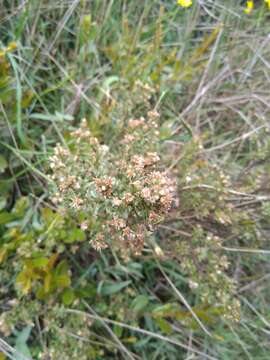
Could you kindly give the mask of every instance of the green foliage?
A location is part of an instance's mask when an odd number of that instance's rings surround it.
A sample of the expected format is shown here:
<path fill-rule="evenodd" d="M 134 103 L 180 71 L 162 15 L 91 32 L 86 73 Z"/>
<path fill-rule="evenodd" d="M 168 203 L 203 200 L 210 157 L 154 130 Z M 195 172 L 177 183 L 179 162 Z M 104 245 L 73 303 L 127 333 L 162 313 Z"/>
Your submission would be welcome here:
<path fill-rule="evenodd" d="M 36 257 L 25 261 L 22 271 L 17 275 L 16 283 L 20 288 L 23 294 L 28 294 L 32 289 L 36 281 L 38 284 L 36 294 L 37 298 L 43 300 L 47 298 L 51 294 L 66 288 L 70 286 L 71 282 L 70 277 L 68 273 L 68 266 L 65 260 L 62 260 L 56 267 L 55 265 L 56 259 L 57 261 L 58 254 L 53 254 L 50 258 L 42 257 Z M 63 293 L 64 300 L 68 294 L 64 295 Z"/>

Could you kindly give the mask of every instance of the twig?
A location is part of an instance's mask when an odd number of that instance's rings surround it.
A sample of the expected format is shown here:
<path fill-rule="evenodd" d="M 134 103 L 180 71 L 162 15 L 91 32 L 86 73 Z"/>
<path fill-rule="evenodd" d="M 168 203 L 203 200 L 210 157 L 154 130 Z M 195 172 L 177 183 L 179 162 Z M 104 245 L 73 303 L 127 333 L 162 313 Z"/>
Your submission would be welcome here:
<path fill-rule="evenodd" d="M 270 250 L 258 249 L 241 248 L 234 248 L 226 247 L 222 247 L 222 249 L 228 251 L 235 252 L 250 253 L 255 254 L 270 255 Z"/>
<path fill-rule="evenodd" d="M 205 149 L 202 150 L 203 153 L 211 152 L 217 150 L 223 149 L 223 148 L 231 145 L 240 141 L 245 140 L 255 133 L 264 128 L 266 128 L 266 124 L 262 125 L 232 140 L 219 145 L 215 146 L 211 148 Z"/>

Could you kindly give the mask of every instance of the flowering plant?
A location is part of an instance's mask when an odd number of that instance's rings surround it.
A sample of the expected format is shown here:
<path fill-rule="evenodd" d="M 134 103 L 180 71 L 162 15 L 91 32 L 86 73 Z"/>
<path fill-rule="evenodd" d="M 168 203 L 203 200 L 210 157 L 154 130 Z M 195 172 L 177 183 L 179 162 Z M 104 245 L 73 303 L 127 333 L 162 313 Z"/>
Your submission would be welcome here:
<path fill-rule="evenodd" d="M 125 259 L 132 253 L 137 255 L 142 252 L 145 241 L 157 223 L 161 221 L 172 206 L 175 186 L 174 181 L 169 174 L 160 168 L 160 158 L 157 152 L 158 140 L 157 120 L 160 115 L 155 111 L 149 111 L 146 119 L 142 118 L 129 120 L 127 125 L 121 128 L 117 143 L 111 150 L 107 145 L 101 144 L 97 138 L 93 136 L 89 130 L 85 118 L 81 123 L 80 127 L 71 133 L 71 142 L 69 147 L 64 147 L 58 144 L 54 150 L 54 154 L 50 159 L 50 166 L 52 170 L 51 181 L 52 201 L 64 212 L 70 212 L 77 220 L 82 230 L 88 233 L 91 245 L 95 250 L 100 250 L 110 246 L 119 250 Z"/>

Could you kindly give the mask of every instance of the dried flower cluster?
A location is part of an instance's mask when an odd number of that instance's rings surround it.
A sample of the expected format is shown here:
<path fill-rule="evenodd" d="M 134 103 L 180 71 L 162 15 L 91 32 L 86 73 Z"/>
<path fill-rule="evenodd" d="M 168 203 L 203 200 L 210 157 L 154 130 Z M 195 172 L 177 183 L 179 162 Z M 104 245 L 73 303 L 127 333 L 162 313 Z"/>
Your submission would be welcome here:
<path fill-rule="evenodd" d="M 79 221 L 81 229 L 88 233 L 92 247 L 98 250 L 111 246 L 121 251 L 123 257 L 128 257 L 131 253 L 137 255 L 141 253 L 146 239 L 155 224 L 159 222 L 170 209 L 174 200 L 175 186 L 173 179 L 164 171 L 159 168 L 160 158 L 156 151 L 158 142 L 157 120 L 159 115 L 156 111 L 151 111 L 146 118 L 132 119 L 123 128 L 121 137 L 115 146 L 109 147 L 101 144 L 89 131 L 86 120 L 82 121 L 80 127 L 71 133 L 71 142 L 69 149 L 57 144 L 50 159 L 52 187 L 52 200 L 59 208 L 63 208 L 73 213 Z"/>

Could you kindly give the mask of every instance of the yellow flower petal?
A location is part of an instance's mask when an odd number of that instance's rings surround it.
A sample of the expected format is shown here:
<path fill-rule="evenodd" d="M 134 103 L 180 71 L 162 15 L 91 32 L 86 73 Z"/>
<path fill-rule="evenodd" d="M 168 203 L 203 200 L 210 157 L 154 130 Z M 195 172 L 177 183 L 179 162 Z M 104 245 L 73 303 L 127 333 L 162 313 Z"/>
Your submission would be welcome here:
<path fill-rule="evenodd" d="M 190 7 L 192 4 L 192 0 L 178 0 L 177 2 L 179 6 L 186 8 Z"/>
<path fill-rule="evenodd" d="M 244 11 L 246 14 L 250 14 L 252 11 L 254 7 L 254 1 L 252 0 L 248 1 L 246 3 L 246 9 L 245 7 Z"/>

